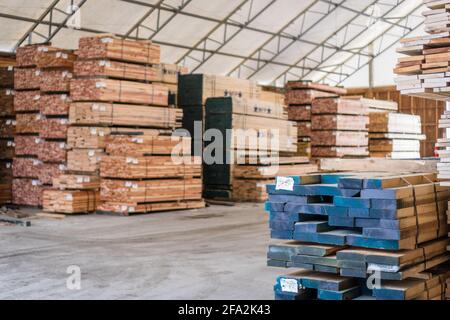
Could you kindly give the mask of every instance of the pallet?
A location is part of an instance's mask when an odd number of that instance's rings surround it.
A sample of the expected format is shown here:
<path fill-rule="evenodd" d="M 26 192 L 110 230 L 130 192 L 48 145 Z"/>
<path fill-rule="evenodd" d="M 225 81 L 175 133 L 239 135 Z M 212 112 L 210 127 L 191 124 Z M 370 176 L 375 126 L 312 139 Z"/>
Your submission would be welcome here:
<path fill-rule="evenodd" d="M 99 212 L 113 213 L 122 215 L 126 216 L 134 214 L 140 214 L 162 212 L 166 211 L 185 210 L 200 209 L 205 207 L 205 204 L 203 200 L 196 200 L 192 201 L 186 201 L 166 202 L 146 204 L 128 203 L 129 204 L 111 203 L 102 203 L 98 208 Z"/>

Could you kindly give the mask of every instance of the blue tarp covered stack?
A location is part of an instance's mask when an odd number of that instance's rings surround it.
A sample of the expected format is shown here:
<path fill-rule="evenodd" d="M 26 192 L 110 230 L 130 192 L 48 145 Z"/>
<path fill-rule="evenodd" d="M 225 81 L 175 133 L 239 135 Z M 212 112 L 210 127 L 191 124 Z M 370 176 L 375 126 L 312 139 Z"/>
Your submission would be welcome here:
<path fill-rule="evenodd" d="M 268 249 L 268 266 L 293 269 L 293 273 L 279 277 L 274 288 L 276 299 L 289 300 L 309 299 L 338 300 L 358 299 L 405 300 L 415 299 L 426 300 L 440 300 L 445 298 L 446 280 L 450 276 L 447 229 L 447 205 L 450 195 L 450 188 L 439 186 L 436 174 L 404 174 L 395 176 L 384 173 L 347 173 L 343 174 L 323 174 L 287 177 L 278 177 L 276 184 L 267 186 L 269 197 L 266 208 L 270 215 L 271 238 L 277 240 Z"/>

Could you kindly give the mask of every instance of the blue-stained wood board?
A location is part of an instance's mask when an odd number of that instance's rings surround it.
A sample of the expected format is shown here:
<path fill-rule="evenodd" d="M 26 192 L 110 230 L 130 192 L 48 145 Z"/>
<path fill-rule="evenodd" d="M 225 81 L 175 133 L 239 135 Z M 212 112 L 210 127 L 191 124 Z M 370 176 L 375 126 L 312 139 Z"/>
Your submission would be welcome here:
<path fill-rule="evenodd" d="M 359 177 L 353 177 L 349 176 L 351 177 L 343 177 L 338 181 L 338 185 L 340 188 L 349 189 L 357 189 L 361 190 L 363 187 L 363 183 L 364 179 Z"/>
<path fill-rule="evenodd" d="M 343 276 L 355 278 L 359 278 L 366 279 L 367 277 L 367 273 L 366 269 L 347 268 L 341 268 L 340 271 L 340 275 Z"/>
<path fill-rule="evenodd" d="M 397 199 L 397 190 L 395 189 L 385 189 L 381 190 L 375 189 L 365 189 L 361 191 L 361 198 L 370 199 Z"/>
<path fill-rule="evenodd" d="M 404 207 L 402 206 L 402 202 L 401 200 L 389 199 L 374 199 L 370 200 L 371 203 L 370 208 L 373 209 L 393 210 L 398 209 Z"/>
<path fill-rule="evenodd" d="M 371 202 L 369 199 L 365 199 L 350 197 L 345 197 L 337 196 L 335 197 L 334 198 L 334 202 L 333 202 L 335 206 L 351 208 L 370 208 L 371 206 Z"/>
<path fill-rule="evenodd" d="M 293 268 L 297 268 L 307 270 L 313 271 L 314 269 L 314 265 L 310 264 L 307 264 L 295 261 L 292 261 L 292 264 Z"/>
<path fill-rule="evenodd" d="M 271 237 L 272 239 L 287 240 L 292 240 L 293 236 L 293 232 L 291 231 L 283 231 L 271 230 Z"/>
<path fill-rule="evenodd" d="M 400 220 L 388 219 L 379 219 L 380 223 L 379 227 L 381 228 L 388 229 L 393 229 L 397 230 L 400 229 Z"/>
<path fill-rule="evenodd" d="M 398 209 L 394 208 L 395 209 L 370 209 L 370 213 L 369 216 L 370 218 L 379 219 L 397 219 L 398 217 Z"/>
<path fill-rule="evenodd" d="M 272 211 L 278 212 L 282 212 L 284 211 L 285 203 L 283 202 L 276 202 L 268 201 L 266 202 L 265 203 L 265 210 L 269 212 Z"/>
<path fill-rule="evenodd" d="M 400 249 L 400 245 L 398 241 L 394 240 L 387 240 L 373 239 L 365 237 L 361 235 L 351 235 L 347 236 L 347 244 L 353 246 L 368 248 L 378 249 L 391 250 L 398 250 Z"/>
<path fill-rule="evenodd" d="M 318 243 L 334 245 L 345 245 L 347 241 L 346 240 L 347 236 L 351 235 L 355 233 L 355 231 L 347 230 L 334 230 L 332 231 L 320 233 L 317 234 L 317 241 Z"/>
<path fill-rule="evenodd" d="M 269 259 L 267 261 L 267 265 L 268 267 L 285 268 L 290 268 L 292 265 L 293 264 L 287 261 L 285 261 Z"/>
<path fill-rule="evenodd" d="M 334 206 L 330 206 L 332 207 L 327 208 L 327 215 L 331 217 L 331 216 L 344 217 L 348 217 L 349 208 L 340 207 Z"/>
<path fill-rule="evenodd" d="M 380 227 L 380 220 L 378 219 L 370 219 L 360 218 L 356 218 L 355 221 L 355 227 L 364 228 L 376 228 Z"/>
<path fill-rule="evenodd" d="M 370 216 L 370 209 L 368 208 L 348 208 L 348 215 L 349 217 L 358 218 L 369 218 Z"/>
<path fill-rule="evenodd" d="M 341 270 L 337 267 L 330 266 L 318 265 L 314 265 L 314 270 L 318 272 L 327 273 L 338 275 L 339 275 L 340 271 Z"/>
<path fill-rule="evenodd" d="M 337 227 L 354 227 L 355 225 L 355 220 L 354 218 L 344 217 L 334 216 L 330 216 L 328 221 L 330 226 Z"/>
<path fill-rule="evenodd" d="M 332 230 L 327 221 L 308 221 L 306 222 L 297 222 L 295 225 L 295 232 L 304 233 L 314 233 Z"/>
<path fill-rule="evenodd" d="M 322 174 L 321 177 L 321 183 L 324 184 L 338 184 L 340 179 L 350 176 L 347 174 Z"/>
<path fill-rule="evenodd" d="M 340 268 L 349 269 L 353 269 L 366 270 L 367 268 L 367 263 L 363 261 L 342 260 L 338 260 L 338 265 Z"/>
<path fill-rule="evenodd" d="M 293 232 L 295 227 L 295 223 L 296 222 L 271 220 L 269 223 L 270 229 L 273 231 L 289 231 Z"/>
<path fill-rule="evenodd" d="M 316 233 L 303 233 L 295 231 L 294 230 L 293 239 L 297 241 L 312 242 L 317 242 L 318 234 Z"/>
<path fill-rule="evenodd" d="M 295 222 L 302 221 L 302 219 L 301 215 L 297 213 L 279 212 L 270 212 L 269 216 L 270 218 L 270 220 L 278 221 L 282 221 Z"/>
<path fill-rule="evenodd" d="M 346 216 L 347 212 L 346 208 L 338 208 L 331 204 L 324 203 L 318 204 L 299 205 L 297 204 L 287 203 L 285 206 L 285 212 L 294 213 L 308 214 L 321 215 L 325 216 L 330 214 L 333 215 Z"/>
<path fill-rule="evenodd" d="M 296 255 L 292 257 L 292 262 L 296 264 L 301 263 L 305 264 L 320 265 L 333 267 L 337 267 L 338 265 L 338 261 L 335 256 L 331 257 L 320 257 L 316 256 L 300 255 Z"/>
<path fill-rule="evenodd" d="M 363 231 L 363 236 L 369 238 L 384 240 L 401 240 L 402 238 L 401 231 L 399 230 L 390 229 L 376 228 L 364 228 Z"/>
<path fill-rule="evenodd" d="M 361 291 L 360 287 L 355 287 L 353 288 L 348 289 L 341 291 L 319 290 L 318 291 L 318 299 L 323 300 L 336 300 L 341 301 L 348 300 L 352 300 L 360 295 Z"/>
<path fill-rule="evenodd" d="M 314 197 L 305 197 L 293 195 L 269 195 L 269 202 L 280 202 L 284 203 L 291 202 L 295 203 L 306 204 L 309 202 L 315 202 L 320 200 L 318 199 L 314 200 Z"/>
<path fill-rule="evenodd" d="M 401 290 L 391 289 L 381 287 L 383 288 L 374 288 L 373 290 L 373 294 L 377 299 L 382 300 L 406 300 L 406 298 L 405 291 Z"/>

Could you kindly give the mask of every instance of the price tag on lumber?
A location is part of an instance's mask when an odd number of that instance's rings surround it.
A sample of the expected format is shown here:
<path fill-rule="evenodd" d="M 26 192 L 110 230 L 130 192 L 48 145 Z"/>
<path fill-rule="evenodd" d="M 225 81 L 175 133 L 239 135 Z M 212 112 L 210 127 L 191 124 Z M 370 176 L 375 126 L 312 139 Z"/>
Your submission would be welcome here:
<path fill-rule="evenodd" d="M 42 183 L 38 180 L 32 180 L 32 185 L 35 186 L 40 186 Z"/>
<path fill-rule="evenodd" d="M 92 103 L 92 108 L 91 106 L 92 111 L 98 111 L 99 109 L 99 105 L 94 103 L 93 105 Z"/>
<path fill-rule="evenodd" d="M 66 195 L 64 196 L 66 197 L 64 197 L 66 201 L 73 201 L 73 196 L 70 194 Z"/>
<path fill-rule="evenodd" d="M 93 150 L 89 150 L 88 152 L 88 156 L 91 157 L 95 156 L 95 151 Z"/>
<path fill-rule="evenodd" d="M 83 183 L 83 177 L 77 177 L 77 181 L 76 179 L 77 183 Z"/>
<path fill-rule="evenodd" d="M 12 165 L 11 163 L 6 163 L 6 168 L 9 169 L 13 166 Z"/>
<path fill-rule="evenodd" d="M 11 65 L 10 64 L 7 68 L 8 71 L 12 71 L 14 68 L 15 67 Z"/>
<path fill-rule="evenodd" d="M 101 41 L 103 43 L 112 43 L 113 41 L 114 40 L 110 37 L 105 37 L 107 38 L 102 38 Z"/>
<path fill-rule="evenodd" d="M 132 142 L 139 144 L 143 144 L 144 143 L 144 139 L 142 138 L 132 138 Z"/>
<path fill-rule="evenodd" d="M 38 52 L 48 52 L 49 48 L 48 50 L 48 47 L 41 46 L 37 48 Z"/>
<path fill-rule="evenodd" d="M 91 181 L 90 177 L 84 177 L 84 182 L 86 183 L 90 183 Z"/>
<path fill-rule="evenodd" d="M 300 292 L 299 291 L 299 286 L 296 279 L 287 279 L 283 278 L 281 279 L 280 280 L 281 288 L 283 292 L 296 293 Z"/>
<path fill-rule="evenodd" d="M 67 100 L 67 95 L 66 94 L 62 94 L 60 97 L 60 99 L 64 101 Z"/>
<path fill-rule="evenodd" d="M 105 135 L 104 131 L 100 130 L 98 133 L 98 134 L 100 137 L 104 137 Z"/>
<path fill-rule="evenodd" d="M 106 88 L 107 86 L 105 82 L 96 82 L 96 88 Z"/>
<path fill-rule="evenodd" d="M 277 177 L 276 188 L 276 190 L 280 190 L 293 191 L 294 189 L 294 179 L 291 177 Z"/>

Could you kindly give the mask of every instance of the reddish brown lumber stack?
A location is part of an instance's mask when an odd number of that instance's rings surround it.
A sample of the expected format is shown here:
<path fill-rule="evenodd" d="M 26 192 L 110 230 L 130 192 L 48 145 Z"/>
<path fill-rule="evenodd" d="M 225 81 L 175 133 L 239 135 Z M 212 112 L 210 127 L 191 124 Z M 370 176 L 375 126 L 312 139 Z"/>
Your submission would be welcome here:
<path fill-rule="evenodd" d="M 346 94 L 346 90 L 341 88 L 332 87 L 304 81 L 290 81 L 285 85 L 286 95 L 285 100 L 288 107 L 288 116 L 289 120 L 297 122 L 298 132 L 298 146 L 297 155 L 302 156 L 311 157 L 311 111 L 313 100 L 317 98 L 335 97 L 341 95 Z"/>
<path fill-rule="evenodd" d="M 78 55 L 74 68 L 75 79 L 71 80 L 71 92 L 69 112 L 68 143 L 68 165 L 66 174 L 53 179 L 54 188 L 60 189 L 45 191 L 44 198 L 46 211 L 66 213 L 78 213 L 95 211 L 99 205 L 101 210 L 121 213 L 154 211 L 156 207 L 166 211 L 177 207 L 181 208 L 198 207 L 202 205 L 201 196 L 201 180 L 192 178 L 201 176 L 201 166 L 195 166 L 174 164 L 171 156 L 178 145 L 186 144 L 182 138 L 163 137 L 162 134 L 168 134 L 180 125 L 182 112 L 169 106 L 169 91 L 165 83 L 172 85 L 176 84 L 179 67 L 174 74 L 169 66 L 158 65 L 160 48 L 149 41 L 139 41 L 125 40 L 106 35 L 80 39 Z M 96 194 L 101 186 L 100 198 L 86 196 L 90 193 Z M 190 149 L 175 154 L 186 155 L 190 158 Z M 109 155 L 105 156 L 106 147 Z"/>
<path fill-rule="evenodd" d="M 14 175 L 17 179 L 30 178 L 35 179 L 32 186 L 34 191 L 43 190 L 47 186 L 52 184 L 52 179 L 64 172 L 67 159 L 66 142 L 67 142 L 68 112 L 67 98 L 69 93 L 71 74 L 73 67 L 73 61 L 75 56 L 72 52 L 48 46 L 34 45 L 18 48 L 18 67 L 15 71 L 16 91 L 14 102 L 14 107 L 16 114 L 16 155 L 21 158 L 15 158 Z M 19 204 L 35 205 L 37 199 L 42 199 L 41 196 L 35 197 L 31 203 L 27 204 L 26 199 L 19 196 L 15 197 L 21 200 Z M 28 186 L 30 181 L 21 181 Z"/>
<path fill-rule="evenodd" d="M 3 58 L 0 64 L 0 205 L 11 203 L 12 197 L 12 160 L 15 156 L 15 144 L 14 140 L 15 126 L 14 97 L 14 74 L 15 56 L 4 57 Z"/>
<path fill-rule="evenodd" d="M 368 114 L 368 109 L 358 100 L 352 100 L 340 98 L 318 98 L 313 101 L 312 110 L 312 157 L 364 157 L 369 155 L 368 150 L 368 125 L 369 121 Z"/>

